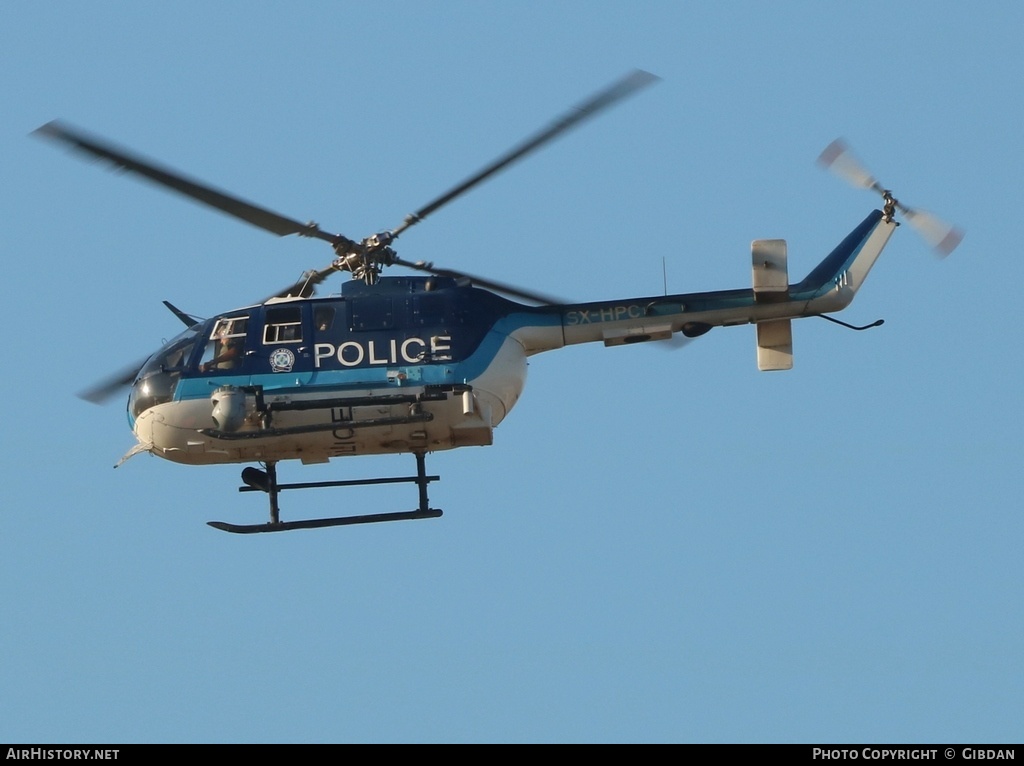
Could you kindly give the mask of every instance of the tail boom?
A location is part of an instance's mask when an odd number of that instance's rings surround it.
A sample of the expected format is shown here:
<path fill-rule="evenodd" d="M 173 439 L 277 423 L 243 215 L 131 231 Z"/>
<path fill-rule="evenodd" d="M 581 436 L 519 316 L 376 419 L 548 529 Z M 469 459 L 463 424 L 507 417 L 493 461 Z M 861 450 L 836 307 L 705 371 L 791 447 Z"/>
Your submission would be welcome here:
<path fill-rule="evenodd" d="M 798 284 L 788 284 L 785 240 L 757 240 L 752 244 L 753 288 L 646 297 L 622 300 L 537 307 L 511 320 L 516 327 L 510 334 L 520 342 L 528 355 L 579 343 L 602 341 L 607 346 L 668 339 L 678 332 L 690 338 L 702 335 L 713 327 L 757 324 L 760 369 L 787 369 L 793 365 L 790 320 L 839 311 L 850 304 L 898 225 L 878 209 L 867 216 L 835 249 Z"/>

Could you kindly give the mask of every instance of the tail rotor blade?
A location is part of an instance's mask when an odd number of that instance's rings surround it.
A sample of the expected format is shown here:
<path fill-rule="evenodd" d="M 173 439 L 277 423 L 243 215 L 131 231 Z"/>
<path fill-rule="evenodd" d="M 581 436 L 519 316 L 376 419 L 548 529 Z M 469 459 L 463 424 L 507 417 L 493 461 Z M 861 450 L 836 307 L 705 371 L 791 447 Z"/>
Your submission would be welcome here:
<path fill-rule="evenodd" d="M 846 142 L 841 138 L 837 138 L 822 152 L 817 161 L 820 166 L 842 178 L 855 187 L 860 188 L 882 191 L 881 186 L 853 154 Z"/>
<path fill-rule="evenodd" d="M 960 229 L 943 221 L 935 216 L 924 211 L 903 208 L 904 218 L 933 248 L 940 257 L 946 257 L 959 245 L 964 236 L 964 232 Z"/>
<path fill-rule="evenodd" d="M 904 218 L 941 257 L 946 257 L 959 245 L 964 236 L 964 231 L 948 223 L 927 212 L 910 208 L 900 203 L 891 192 L 881 185 L 856 158 L 847 144 L 842 138 L 837 138 L 825 148 L 818 158 L 817 163 L 823 168 L 839 176 L 855 187 L 872 190 L 882 195 L 885 205 L 884 210 L 887 216 L 892 216 L 897 209 Z"/>

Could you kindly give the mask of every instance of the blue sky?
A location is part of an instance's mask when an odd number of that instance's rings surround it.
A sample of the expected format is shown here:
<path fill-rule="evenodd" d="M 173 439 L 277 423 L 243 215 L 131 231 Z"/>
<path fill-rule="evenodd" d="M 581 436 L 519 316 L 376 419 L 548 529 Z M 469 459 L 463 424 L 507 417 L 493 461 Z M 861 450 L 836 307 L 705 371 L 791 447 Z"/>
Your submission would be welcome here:
<path fill-rule="evenodd" d="M 1022 21 L 1019 3 L 714 3 L 536 2 L 42 3 L 0 4 L 0 201 L 8 323 L 0 585 L 6 619 L 0 633 L 0 740 L 36 742 L 1021 742 L 1024 717 L 1021 398 L 1020 259 Z M 400 254 L 582 301 L 636 296 L 749 285 L 751 239 L 787 238 L 792 278 L 799 279 L 877 204 L 813 163 L 830 140 L 845 135 L 863 161 L 903 200 L 963 226 L 967 238 L 950 259 L 938 261 L 908 226 L 900 229 L 844 320 L 885 326 L 858 334 L 812 318 L 796 324 L 793 371 L 758 373 L 752 327 L 718 329 L 682 348 L 580 346 L 532 358 L 526 392 L 489 447 L 440 452 L 427 459 L 442 519 L 251 537 L 228 536 L 204 525 L 208 519 L 262 520 L 264 499 L 238 492 L 238 466 L 190 468 L 143 456 L 110 470 L 133 442 L 121 403 L 86 405 L 74 392 L 150 351 L 179 330 L 162 299 L 203 317 L 244 304 L 331 260 L 322 242 L 274 237 L 27 137 L 40 124 L 61 117 L 272 209 L 356 237 L 387 228 L 593 92 L 634 67 L 663 80 L 479 188 L 402 237 Z M 291 518 L 412 507 L 405 487 L 283 495 L 283 514 Z M 280 466 L 284 482 L 408 474 L 408 456 Z"/>

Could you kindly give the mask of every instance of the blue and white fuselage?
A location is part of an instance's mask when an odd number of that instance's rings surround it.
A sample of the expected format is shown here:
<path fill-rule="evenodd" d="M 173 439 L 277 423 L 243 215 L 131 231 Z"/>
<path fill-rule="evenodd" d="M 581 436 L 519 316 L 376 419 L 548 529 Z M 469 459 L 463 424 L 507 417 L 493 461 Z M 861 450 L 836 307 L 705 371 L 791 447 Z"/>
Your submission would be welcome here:
<path fill-rule="evenodd" d="M 510 413 L 524 389 L 528 356 L 573 344 L 600 341 L 609 346 L 671 338 L 676 332 L 695 337 L 717 326 L 756 324 L 761 369 L 784 369 L 792 363 L 791 319 L 839 311 L 849 304 L 897 225 L 889 217 L 875 210 L 800 283 L 788 284 L 784 244 L 779 239 L 753 243 L 754 288 L 562 305 L 527 306 L 445 277 L 381 278 L 378 283 L 346 282 L 339 297 L 274 300 L 223 314 L 192 327 L 155 354 L 140 372 L 129 400 L 128 418 L 142 450 L 186 465 L 298 459 L 309 463 L 347 455 L 437 451 L 492 442 L 494 428 Z"/>

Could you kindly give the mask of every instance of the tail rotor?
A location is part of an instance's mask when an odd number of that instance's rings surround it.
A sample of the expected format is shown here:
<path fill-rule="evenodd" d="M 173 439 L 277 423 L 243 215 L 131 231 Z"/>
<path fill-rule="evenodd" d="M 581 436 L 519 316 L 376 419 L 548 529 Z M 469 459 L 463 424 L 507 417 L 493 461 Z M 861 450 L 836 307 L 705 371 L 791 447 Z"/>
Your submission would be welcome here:
<path fill-rule="evenodd" d="M 959 245 L 964 236 L 963 230 L 942 220 L 929 212 L 909 207 L 901 203 L 893 196 L 891 191 L 883 187 L 857 158 L 844 140 L 839 138 L 828 145 L 818 158 L 817 163 L 823 168 L 837 175 L 855 187 L 874 191 L 882 196 L 884 201 L 883 212 L 891 218 L 898 209 L 905 221 L 913 227 L 940 257 L 946 257 Z"/>

